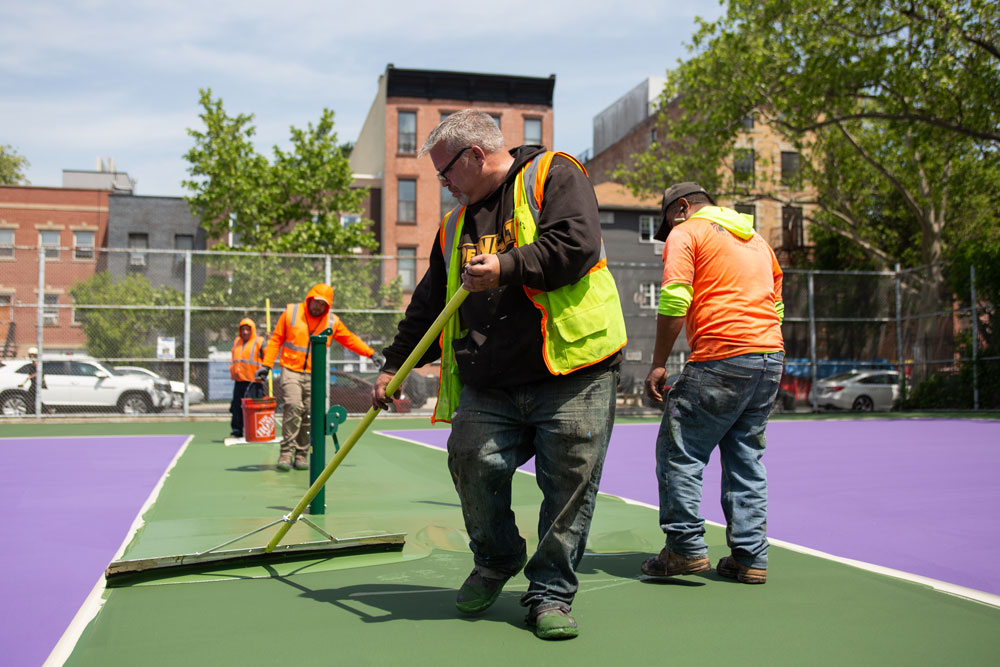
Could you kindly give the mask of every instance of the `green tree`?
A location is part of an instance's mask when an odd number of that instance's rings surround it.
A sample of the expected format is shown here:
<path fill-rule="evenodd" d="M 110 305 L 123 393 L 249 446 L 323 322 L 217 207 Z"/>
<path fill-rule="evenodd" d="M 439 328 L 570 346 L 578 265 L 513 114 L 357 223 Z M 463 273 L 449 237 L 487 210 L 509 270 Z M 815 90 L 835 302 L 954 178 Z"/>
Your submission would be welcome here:
<path fill-rule="evenodd" d="M 29 161 L 24 157 L 18 154 L 16 150 L 10 145 L 0 145 L 0 185 L 8 185 L 27 184 L 28 181 L 25 175 L 25 171 L 30 165 Z"/>
<path fill-rule="evenodd" d="M 758 182 L 755 194 L 792 203 L 817 203 L 818 211 L 809 221 L 813 227 L 846 239 L 879 268 L 904 260 L 933 264 L 943 259 L 949 226 L 976 229 L 976 219 L 992 214 L 984 210 L 968 210 L 964 203 L 997 167 L 1000 109 L 994 94 L 1000 84 L 1000 13 L 996 4 L 982 0 L 931 0 L 915 4 L 908 0 L 768 0 L 729 0 L 727 14 L 714 23 L 703 22 L 691 45 L 693 56 L 670 73 L 661 104 L 665 140 L 637 156 L 634 168 L 618 171 L 636 190 L 659 191 L 665 181 L 697 179 L 724 195 L 746 195 L 722 165 L 729 163 L 745 117 L 752 112 L 798 147 L 803 158 L 803 179 L 816 190 L 811 202 L 793 201 L 776 183 Z M 945 280 L 935 268 L 926 278 L 938 290 Z M 906 256 L 916 239 L 920 254 Z"/>
<path fill-rule="evenodd" d="M 101 271 L 74 285 L 69 291 L 77 306 L 111 306 L 107 308 L 79 308 L 77 316 L 82 322 L 87 341 L 87 350 L 90 355 L 100 358 L 147 358 L 156 356 L 156 334 L 169 332 L 172 336 L 183 328 L 181 311 L 163 310 L 164 306 L 183 306 L 183 296 L 178 290 L 167 287 L 155 288 L 144 275 L 134 274 L 116 278 L 106 271 Z M 140 309 L 119 308 L 118 306 L 145 306 Z M 183 354 L 183 348 L 177 352 Z"/>
<path fill-rule="evenodd" d="M 360 213 L 366 190 L 351 188 L 352 175 L 346 155 L 347 147 L 337 144 L 332 111 L 325 108 L 318 123 L 303 130 L 290 127 L 291 151 L 285 151 L 274 145 L 272 161 L 256 152 L 252 139 L 256 132 L 252 115 L 240 114 L 233 117 L 226 113 L 221 99 L 212 99 L 211 90 L 200 90 L 204 130 L 188 129 L 196 144 L 184 155 L 190 164 L 188 171 L 192 178 L 182 183 L 193 194 L 187 198 L 210 236 L 225 248 L 230 234 L 234 234 L 240 248 L 247 251 L 340 254 L 350 253 L 354 248 L 374 250 L 377 244 L 365 221 L 344 225 L 340 221 L 341 213 Z"/>

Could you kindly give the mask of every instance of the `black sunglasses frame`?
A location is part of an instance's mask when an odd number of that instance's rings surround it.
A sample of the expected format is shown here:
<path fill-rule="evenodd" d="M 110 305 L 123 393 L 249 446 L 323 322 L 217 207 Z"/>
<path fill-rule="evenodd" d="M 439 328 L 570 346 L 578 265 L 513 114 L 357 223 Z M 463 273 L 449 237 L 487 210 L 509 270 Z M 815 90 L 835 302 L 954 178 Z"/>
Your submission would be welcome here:
<path fill-rule="evenodd" d="M 462 155 L 466 151 L 474 147 L 470 145 L 459 150 L 444 168 L 437 172 L 437 176 L 441 182 L 447 181 L 447 173 Z"/>

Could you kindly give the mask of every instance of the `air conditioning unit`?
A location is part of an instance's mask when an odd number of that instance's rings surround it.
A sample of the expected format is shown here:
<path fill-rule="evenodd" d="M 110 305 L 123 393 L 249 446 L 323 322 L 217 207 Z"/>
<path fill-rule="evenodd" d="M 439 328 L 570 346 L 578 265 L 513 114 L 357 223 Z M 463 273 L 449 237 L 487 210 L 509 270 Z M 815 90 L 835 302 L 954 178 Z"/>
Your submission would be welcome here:
<path fill-rule="evenodd" d="M 130 253 L 129 262 L 129 266 L 146 266 L 146 253 Z"/>

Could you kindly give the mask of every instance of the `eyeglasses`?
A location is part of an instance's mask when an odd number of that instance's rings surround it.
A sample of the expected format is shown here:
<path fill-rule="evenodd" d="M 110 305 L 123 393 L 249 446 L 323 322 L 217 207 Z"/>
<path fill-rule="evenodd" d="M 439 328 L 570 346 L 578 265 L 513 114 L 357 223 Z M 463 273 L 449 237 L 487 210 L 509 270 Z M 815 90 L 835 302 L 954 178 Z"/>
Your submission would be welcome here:
<path fill-rule="evenodd" d="M 437 172 L 437 176 L 441 182 L 447 182 L 447 173 L 464 152 L 472 148 L 472 146 L 466 146 L 458 151 L 444 168 Z"/>

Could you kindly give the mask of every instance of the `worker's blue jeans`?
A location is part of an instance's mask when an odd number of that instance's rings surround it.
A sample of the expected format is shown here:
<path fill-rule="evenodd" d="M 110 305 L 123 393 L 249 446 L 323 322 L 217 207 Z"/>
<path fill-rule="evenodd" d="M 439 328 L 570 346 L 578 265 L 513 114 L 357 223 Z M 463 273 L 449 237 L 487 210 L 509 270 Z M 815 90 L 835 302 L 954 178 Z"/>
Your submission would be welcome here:
<path fill-rule="evenodd" d="M 575 571 L 583 555 L 614 418 L 617 380 L 617 371 L 590 371 L 586 369 L 564 376 L 555 376 L 542 382 L 509 388 L 483 389 L 464 386 L 448 442 L 448 465 L 461 501 L 464 518 L 476 564 L 502 574 L 514 574 L 526 556 L 526 543 L 519 533 L 511 506 L 511 480 L 517 468 L 534 456 L 537 483 L 543 495 L 538 521 L 539 546 L 523 570 L 530 584 L 520 603 L 531 608 L 543 602 L 554 602 L 569 608 L 579 585 Z"/>
<path fill-rule="evenodd" d="M 702 493 L 702 474 L 712 452 L 718 444 L 722 471 L 721 502 L 726 522 L 727 543 L 736 561 L 748 567 L 767 568 L 767 543 L 766 536 L 767 485 L 765 468 L 761 460 L 765 449 L 765 431 L 769 415 L 778 391 L 784 355 L 779 353 L 745 354 L 721 360 L 688 363 L 668 393 L 666 406 L 657 441 L 656 452 L 660 507 L 660 524 L 666 535 L 666 546 L 671 552 L 686 557 L 705 555 L 704 520 L 699 512 Z"/>

